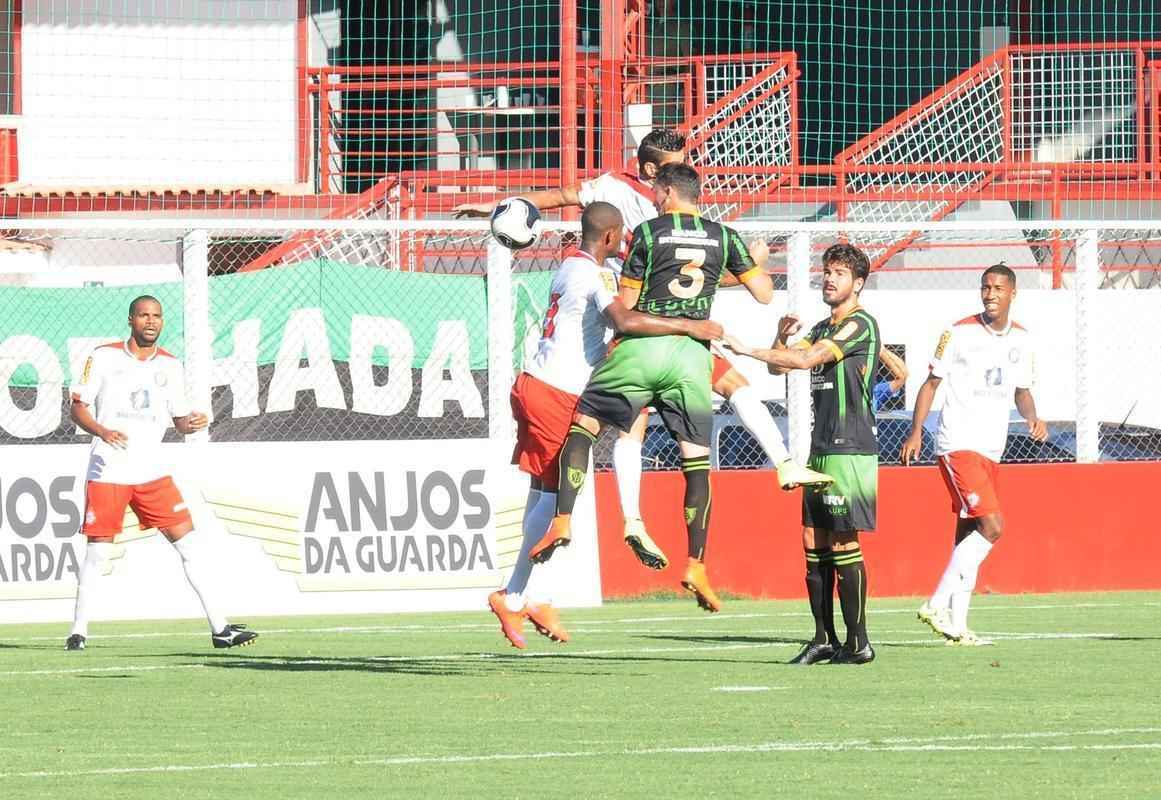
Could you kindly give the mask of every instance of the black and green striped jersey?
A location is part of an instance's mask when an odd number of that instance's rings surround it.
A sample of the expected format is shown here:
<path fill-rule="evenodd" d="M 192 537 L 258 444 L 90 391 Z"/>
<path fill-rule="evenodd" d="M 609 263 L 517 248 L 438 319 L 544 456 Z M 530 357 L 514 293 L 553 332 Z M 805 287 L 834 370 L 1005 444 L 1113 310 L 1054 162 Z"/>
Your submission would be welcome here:
<path fill-rule="evenodd" d="M 727 270 L 741 279 L 756 267 L 744 243 L 736 232 L 727 227 L 692 214 L 669 213 L 643 223 L 634 230 L 629 253 L 623 268 L 621 284 L 641 289 L 635 309 L 654 315 L 702 320 L 709 318 L 713 299 L 723 270 Z"/>
<path fill-rule="evenodd" d="M 831 347 L 837 360 L 815 366 L 811 374 L 811 387 L 814 417 L 811 445 L 811 455 L 852 454 L 879 454 L 877 431 L 873 403 L 873 385 L 879 369 L 881 340 L 877 321 L 863 309 L 858 307 L 837 322 L 829 318 L 816 323 L 805 340 L 806 344 L 824 342 Z"/>

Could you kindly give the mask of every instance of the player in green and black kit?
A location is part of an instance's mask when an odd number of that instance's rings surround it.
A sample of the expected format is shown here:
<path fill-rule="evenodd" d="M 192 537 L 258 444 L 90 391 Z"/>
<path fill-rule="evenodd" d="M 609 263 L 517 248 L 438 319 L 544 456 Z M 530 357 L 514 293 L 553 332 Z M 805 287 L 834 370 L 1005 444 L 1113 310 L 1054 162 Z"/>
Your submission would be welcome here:
<path fill-rule="evenodd" d="M 869 273 L 868 257 L 851 245 L 835 244 L 823 254 L 823 300 L 832 310 L 831 316 L 815 325 L 804 339 L 788 349 L 785 341 L 800 328 L 796 317 L 783 317 L 773 349 L 753 349 L 727 336 L 727 344 L 733 351 L 765 361 L 776 374 L 793 369 L 810 370 L 814 419 L 809 467 L 832 476 L 835 482 L 816 492 L 803 493 L 803 537 L 807 566 L 806 583 L 816 627 L 815 637 L 790 663 L 810 664 L 825 660 L 831 663 L 862 664 L 875 659 L 866 631 L 866 572 L 859 543 L 859 532 L 875 530 L 878 462 L 878 442 L 872 395 L 880 357 L 881 340 L 876 320 L 859 306 L 859 295 Z M 842 614 L 847 630 L 846 643 L 839 649 L 833 621 L 833 593 L 836 573 Z"/>
<path fill-rule="evenodd" d="M 607 359 L 595 370 L 580 397 L 571 430 L 560 452 L 560 481 L 556 514 L 546 535 L 530 549 L 529 556 L 535 562 L 547 560 L 555 548 L 570 543 L 570 516 L 586 475 L 591 446 L 605 423 L 628 432 L 644 407 L 654 405 L 668 430 L 680 444 L 686 488 L 683 508 L 689 542 L 689 564 L 682 584 L 708 612 L 720 610 L 720 602 L 709 585 L 704 564 L 710 508 L 709 445 L 712 424 L 711 355 L 705 342 L 682 336 L 624 337 L 615 342 Z M 725 271 L 732 273 L 760 303 L 769 303 L 773 293 L 772 281 L 763 266 L 769 251 L 763 241 L 748 249 L 734 230 L 700 217 L 696 206 L 701 182 L 694 168 L 675 162 L 659 169 L 653 186 L 660 217 L 637 226 L 621 278 L 620 297 L 626 306 L 658 316 L 708 320 L 718 282 Z M 643 562 L 665 557 L 650 550 L 650 541 L 626 539 Z"/>

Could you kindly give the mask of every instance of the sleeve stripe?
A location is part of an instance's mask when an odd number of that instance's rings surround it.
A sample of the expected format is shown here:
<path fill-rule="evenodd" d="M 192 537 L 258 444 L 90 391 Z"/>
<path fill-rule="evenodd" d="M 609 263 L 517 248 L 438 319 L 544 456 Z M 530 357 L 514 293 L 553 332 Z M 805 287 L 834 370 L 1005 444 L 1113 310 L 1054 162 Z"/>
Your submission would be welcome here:
<path fill-rule="evenodd" d="M 637 279 L 630 278 L 622 275 L 620 279 L 620 286 L 636 289 L 640 289 L 642 285 L 642 281 Z"/>
<path fill-rule="evenodd" d="M 744 283 L 756 277 L 763 272 L 759 266 L 755 266 L 738 276 L 738 281 Z"/>
<path fill-rule="evenodd" d="M 837 361 L 841 361 L 844 357 L 842 350 L 830 339 L 822 339 L 817 343 L 823 344 L 830 348 L 830 349 L 835 356 Z"/>

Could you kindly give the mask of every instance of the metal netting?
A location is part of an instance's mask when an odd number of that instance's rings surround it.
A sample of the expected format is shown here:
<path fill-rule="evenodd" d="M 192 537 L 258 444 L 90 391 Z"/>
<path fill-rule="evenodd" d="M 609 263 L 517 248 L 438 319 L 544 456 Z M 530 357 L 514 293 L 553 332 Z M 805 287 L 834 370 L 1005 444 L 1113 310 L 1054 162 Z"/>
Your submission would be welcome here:
<path fill-rule="evenodd" d="M 408 258 L 344 261 L 308 247 L 268 268 L 247 271 L 256 254 L 321 233 L 294 229 L 209 229 L 204 259 L 193 256 L 192 229 L 11 229 L 0 240 L 0 378 L 8 389 L 0 403 L 0 437 L 4 443 L 85 442 L 69 419 L 68 390 L 93 346 L 125 338 L 128 301 L 142 293 L 162 299 L 167 321 L 161 344 L 182 359 L 190 342 L 204 341 L 209 352 L 204 390 L 214 414 L 209 436 L 216 441 L 475 438 L 487 435 L 494 332 L 490 322 L 488 237 L 481 224 L 439 227 L 364 226 L 321 231 L 332 253 L 355 252 L 370 235 Z M 1117 460 L 1161 459 L 1161 346 L 1148 333 L 1161 287 L 1161 229 L 1149 228 L 1062 229 L 929 227 L 914 231 L 909 248 L 871 276 L 861 302 L 879 320 L 884 345 L 907 363 L 910 374 L 902 390 L 883 369 L 873 382 L 882 464 L 895 463 L 911 424 L 911 407 L 940 333 L 958 319 L 979 312 L 979 274 L 1002 260 L 1016 272 L 1019 292 L 1012 316 L 1031 330 L 1037 344 L 1036 404 L 1051 433 L 1047 443 L 1034 442 L 1013 409 L 1005 462 L 1074 461 L 1087 435 L 1079 420 L 1097 427 L 1095 458 Z M 762 237 L 772 244 L 776 297 L 771 309 L 752 304 L 741 289 L 722 289 L 714 311 L 728 328 L 765 347 L 793 282 L 793 237 L 809 236 L 807 288 L 796 310 L 808 326 L 828 313 L 819 296 L 821 254 L 833 241 L 874 242 L 875 230 L 818 226 L 808 232 L 746 223 L 739 226 L 745 239 Z M 518 371 L 540 335 L 552 273 L 576 234 L 550 225 L 534 247 L 513 254 L 510 285 L 511 369 Z M 766 458 L 726 401 L 716 398 L 713 462 L 722 469 L 767 468 Z M 785 377 L 762 377 L 734 355 L 730 357 L 762 394 L 779 429 L 790 435 L 790 391 Z M 644 448 L 647 469 L 677 466 L 677 448 L 654 421 Z M 185 308 L 200 268 L 209 310 L 204 325 L 187 319 Z M 921 461 L 933 457 L 934 416 L 924 429 Z M 596 450 L 598 465 L 609 459 L 604 444 Z"/>

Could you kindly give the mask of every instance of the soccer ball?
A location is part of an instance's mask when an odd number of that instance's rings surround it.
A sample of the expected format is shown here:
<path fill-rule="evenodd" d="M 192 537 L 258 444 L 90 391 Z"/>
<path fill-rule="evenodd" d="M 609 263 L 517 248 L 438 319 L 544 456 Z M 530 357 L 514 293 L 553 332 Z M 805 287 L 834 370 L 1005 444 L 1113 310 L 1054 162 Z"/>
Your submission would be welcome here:
<path fill-rule="evenodd" d="M 531 246 L 538 240 L 540 233 L 540 211 L 529 201 L 518 196 L 504 200 L 497 205 L 491 216 L 491 232 L 495 239 L 509 249 L 518 250 Z"/>

